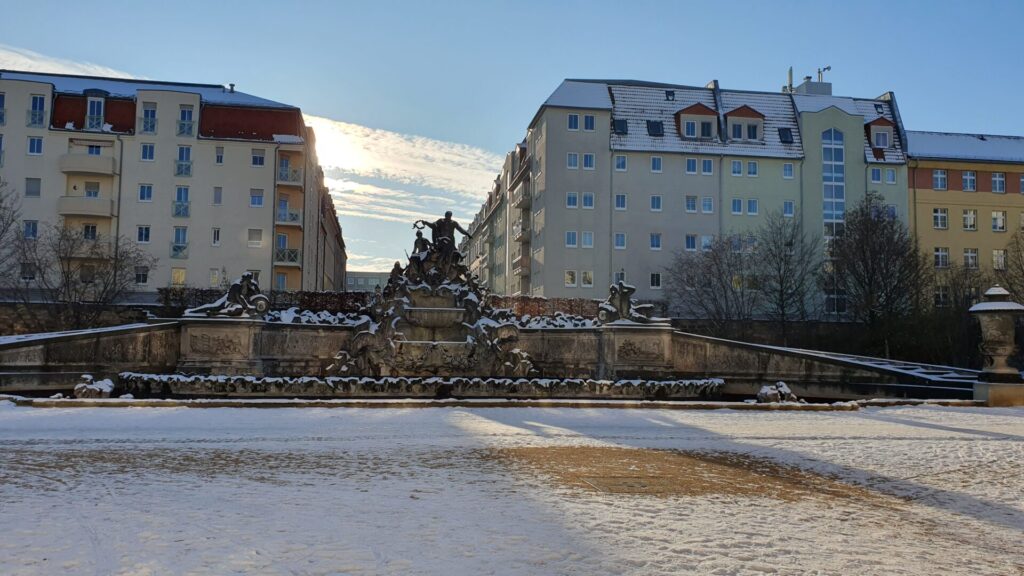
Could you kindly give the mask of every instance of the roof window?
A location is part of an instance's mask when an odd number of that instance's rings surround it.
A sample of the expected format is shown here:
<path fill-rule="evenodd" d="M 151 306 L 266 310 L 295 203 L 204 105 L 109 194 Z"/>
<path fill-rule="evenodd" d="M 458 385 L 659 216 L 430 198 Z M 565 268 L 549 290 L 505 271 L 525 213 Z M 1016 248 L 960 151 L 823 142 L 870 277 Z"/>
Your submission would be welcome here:
<path fill-rule="evenodd" d="M 659 137 L 664 136 L 664 126 L 662 121 L 651 121 L 646 121 L 647 127 L 647 131 L 649 135 L 655 137 Z"/>
<path fill-rule="evenodd" d="M 613 119 L 612 123 L 612 127 L 614 134 L 619 135 L 624 135 L 628 134 L 628 125 L 626 119 Z"/>
<path fill-rule="evenodd" d="M 787 127 L 779 127 L 778 131 L 780 142 L 787 144 L 792 144 L 794 141 L 793 136 L 792 129 Z"/>
<path fill-rule="evenodd" d="M 668 101 L 674 101 L 675 99 L 675 91 L 673 90 L 666 90 L 665 93 L 665 100 Z"/>

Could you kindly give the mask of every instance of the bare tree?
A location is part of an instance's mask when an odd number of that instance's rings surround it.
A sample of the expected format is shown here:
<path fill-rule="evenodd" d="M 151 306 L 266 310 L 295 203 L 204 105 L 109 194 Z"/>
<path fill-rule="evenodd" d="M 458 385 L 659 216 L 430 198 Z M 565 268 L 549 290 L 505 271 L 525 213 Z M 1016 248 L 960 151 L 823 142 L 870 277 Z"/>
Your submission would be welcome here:
<path fill-rule="evenodd" d="M 997 272 L 995 280 L 1001 283 L 1006 289 L 1010 291 L 1018 302 L 1024 300 L 1024 229 L 1017 229 L 1011 237 L 1005 249 L 1005 270 Z"/>
<path fill-rule="evenodd" d="M 19 238 L 16 249 L 20 271 L 18 275 L 20 287 L 17 291 L 26 303 L 33 301 L 55 304 L 63 321 L 74 328 L 89 327 L 95 323 L 104 306 L 122 300 L 134 287 L 136 272 L 150 272 L 155 268 L 157 260 L 133 241 L 124 237 L 103 237 L 87 238 L 81 231 L 68 228 L 60 223 L 45 226 L 34 239 Z"/>
<path fill-rule="evenodd" d="M 778 324 L 783 345 L 788 345 L 792 322 L 807 320 L 817 273 L 821 264 L 816 238 L 809 241 L 799 219 L 785 216 L 779 211 L 769 214 L 756 233 L 757 240 L 755 266 L 763 295 L 763 314 Z"/>
<path fill-rule="evenodd" d="M 848 313 L 856 320 L 865 324 L 871 337 L 880 339 L 886 357 L 890 356 L 890 340 L 901 322 L 920 310 L 925 299 L 931 296 L 931 267 L 927 257 L 920 252 L 917 241 L 903 222 L 890 215 L 882 197 L 875 193 L 869 193 L 847 216 L 843 232 L 831 239 L 828 250 L 829 260 L 820 278 L 822 287 L 844 291 Z"/>
<path fill-rule="evenodd" d="M 761 303 L 762 295 L 758 283 L 754 237 L 744 238 L 735 234 L 716 238 L 699 252 L 680 252 L 674 256 L 672 265 L 667 269 L 668 280 L 667 284 L 668 304 L 674 314 L 710 321 L 713 332 L 719 335 L 730 335 L 731 324 L 753 318 Z M 744 327 L 740 324 L 741 336 Z"/>
<path fill-rule="evenodd" d="M 0 178 L 0 273 L 11 270 L 16 252 L 16 240 L 19 234 L 20 206 L 16 195 L 6 181 Z"/>

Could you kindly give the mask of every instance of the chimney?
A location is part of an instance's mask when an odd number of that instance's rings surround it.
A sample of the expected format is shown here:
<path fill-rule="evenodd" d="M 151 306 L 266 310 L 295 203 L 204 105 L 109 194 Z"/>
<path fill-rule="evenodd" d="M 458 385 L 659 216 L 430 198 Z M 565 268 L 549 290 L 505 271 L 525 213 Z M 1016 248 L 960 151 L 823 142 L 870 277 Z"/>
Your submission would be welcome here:
<path fill-rule="evenodd" d="M 811 76 L 805 76 L 803 83 L 794 88 L 794 93 L 806 95 L 819 95 L 832 96 L 832 83 L 819 81 L 817 82 L 813 81 Z"/>
<path fill-rule="evenodd" d="M 228 92 L 230 93 L 234 93 L 235 91 L 235 84 L 233 83 L 229 83 L 229 88 Z"/>

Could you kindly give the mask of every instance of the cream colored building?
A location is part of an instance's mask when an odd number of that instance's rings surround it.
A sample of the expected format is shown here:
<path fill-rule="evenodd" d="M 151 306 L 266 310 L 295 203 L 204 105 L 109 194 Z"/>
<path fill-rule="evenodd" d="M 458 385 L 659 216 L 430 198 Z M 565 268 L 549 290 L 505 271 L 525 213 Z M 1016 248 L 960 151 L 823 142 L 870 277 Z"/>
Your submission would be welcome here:
<path fill-rule="evenodd" d="M 18 195 L 25 234 L 57 222 L 108 243 L 122 236 L 137 241 L 159 260 L 154 270 L 136 270 L 138 292 L 151 292 L 162 286 L 219 286 L 248 270 L 257 274 L 264 290 L 343 290 L 345 254 L 341 231 L 318 164 L 313 130 L 304 125 L 300 109 L 235 91 L 233 86 L 143 81 L 7 71 L 0 71 L 0 175 Z"/>

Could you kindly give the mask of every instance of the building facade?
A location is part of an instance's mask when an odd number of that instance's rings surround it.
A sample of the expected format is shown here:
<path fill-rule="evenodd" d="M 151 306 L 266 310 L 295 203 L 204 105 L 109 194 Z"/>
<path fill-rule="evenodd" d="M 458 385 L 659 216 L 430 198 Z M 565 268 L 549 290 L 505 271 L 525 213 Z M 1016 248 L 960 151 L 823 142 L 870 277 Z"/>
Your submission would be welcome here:
<path fill-rule="evenodd" d="M 341 290 L 344 285 L 345 250 L 341 231 L 318 164 L 313 131 L 304 124 L 300 109 L 235 91 L 233 86 L 143 81 L 9 71 L 0 72 L 0 176 L 19 198 L 24 235 L 36 233 L 49 223 L 77 230 L 99 242 L 117 242 L 120 236 L 134 240 L 159 260 L 153 270 L 135 270 L 138 292 L 152 292 L 163 286 L 217 287 L 248 270 L 257 275 L 263 287 L 279 290 Z"/>
<path fill-rule="evenodd" d="M 526 139 L 510 153 L 485 207 L 507 206 L 508 259 L 502 269 L 509 282 L 496 284 L 493 258 L 485 277 L 494 292 L 555 297 L 604 297 L 608 285 L 620 279 L 636 285 L 639 299 L 661 300 L 667 269 L 676 253 L 704 249 L 719 235 L 749 236 L 773 212 L 800 219 L 811 238 L 833 236 L 844 222 L 846 210 L 871 190 L 883 194 L 895 217 L 907 216 L 905 138 L 893 94 L 873 99 L 834 97 L 829 84 L 810 81 L 781 93 L 721 89 L 716 80 L 703 87 L 629 81 L 565 80 L 542 105 L 528 127 Z M 482 210 L 473 227 L 482 232 L 472 245 L 483 247 L 498 232 Z"/>

